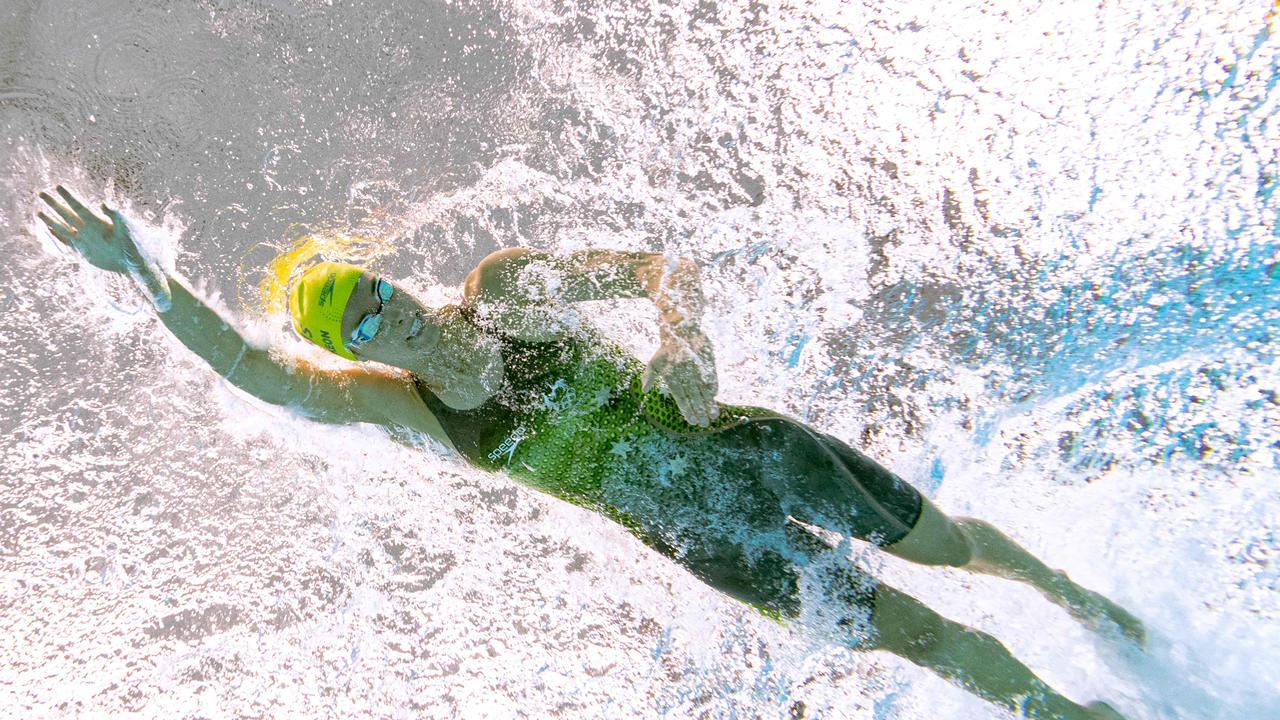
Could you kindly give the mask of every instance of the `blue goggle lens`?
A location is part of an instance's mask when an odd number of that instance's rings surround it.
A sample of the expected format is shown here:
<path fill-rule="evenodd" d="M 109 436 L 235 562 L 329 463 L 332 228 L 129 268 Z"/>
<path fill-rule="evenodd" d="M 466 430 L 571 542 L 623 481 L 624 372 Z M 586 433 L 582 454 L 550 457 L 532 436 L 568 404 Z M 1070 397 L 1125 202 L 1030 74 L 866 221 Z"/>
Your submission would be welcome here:
<path fill-rule="evenodd" d="M 364 317 L 353 332 L 348 344 L 348 348 L 357 348 L 371 340 L 377 333 L 381 322 L 382 304 L 390 300 L 393 294 L 393 288 L 389 282 L 379 278 L 375 284 L 374 290 L 379 300 L 380 304 L 377 312 Z"/>
<path fill-rule="evenodd" d="M 381 321 L 381 314 L 371 314 L 365 316 L 353 332 L 348 346 L 353 348 L 358 347 L 371 340 L 377 334 Z"/>

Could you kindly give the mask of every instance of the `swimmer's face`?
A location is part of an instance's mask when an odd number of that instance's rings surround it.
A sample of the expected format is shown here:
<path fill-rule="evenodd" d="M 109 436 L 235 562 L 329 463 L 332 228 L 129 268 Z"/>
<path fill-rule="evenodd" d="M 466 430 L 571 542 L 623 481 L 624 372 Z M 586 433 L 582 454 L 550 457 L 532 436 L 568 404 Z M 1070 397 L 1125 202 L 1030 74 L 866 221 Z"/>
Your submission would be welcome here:
<path fill-rule="evenodd" d="M 343 338 L 348 339 L 348 347 L 359 359 L 379 362 L 403 368 L 418 364 L 423 353 L 431 350 L 440 339 L 440 331 L 431 311 L 414 297 L 392 282 L 393 290 L 389 299 L 383 301 L 378 291 L 378 275 L 365 271 L 357 282 L 343 315 L 341 330 Z M 381 315 L 377 329 L 371 338 L 354 348 L 349 341 L 363 321 L 365 330 L 371 325 L 370 318 Z"/>

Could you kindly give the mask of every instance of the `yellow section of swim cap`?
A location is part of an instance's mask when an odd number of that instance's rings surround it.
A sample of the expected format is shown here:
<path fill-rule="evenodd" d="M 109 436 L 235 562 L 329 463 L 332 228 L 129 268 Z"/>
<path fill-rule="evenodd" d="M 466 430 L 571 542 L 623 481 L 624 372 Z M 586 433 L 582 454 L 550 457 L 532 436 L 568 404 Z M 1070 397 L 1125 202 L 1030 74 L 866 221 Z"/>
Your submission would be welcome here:
<path fill-rule="evenodd" d="M 294 285 L 289 294 L 289 307 L 295 330 L 303 337 L 317 345 L 342 357 L 353 360 L 358 359 L 346 348 L 341 331 L 343 314 L 356 285 L 364 270 L 357 266 L 331 262 L 323 262 L 308 269 Z"/>
<path fill-rule="evenodd" d="M 396 247 L 390 238 L 370 235 L 351 234 L 337 230 L 298 225 L 292 225 L 285 233 L 294 240 L 288 247 L 267 242 L 262 243 L 243 259 L 240 270 L 251 285 L 253 277 L 258 277 L 256 293 L 246 284 L 237 290 L 246 314 L 270 315 L 289 310 L 289 291 L 299 275 L 312 264 L 326 259 L 369 267 L 385 256 L 395 253 Z M 269 249 L 274 254 L 263 269 L 259 269 L 259 249 Z"/>

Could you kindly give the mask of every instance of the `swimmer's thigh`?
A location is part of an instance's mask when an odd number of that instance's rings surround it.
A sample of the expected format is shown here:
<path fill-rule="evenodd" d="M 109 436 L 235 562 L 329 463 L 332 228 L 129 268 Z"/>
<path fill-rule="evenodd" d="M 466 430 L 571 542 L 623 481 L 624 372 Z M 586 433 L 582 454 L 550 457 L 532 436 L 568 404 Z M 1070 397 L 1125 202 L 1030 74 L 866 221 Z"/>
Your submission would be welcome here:
<path fill-rule="evenodd" d="M 872 609 L 876 580 L 862 572 L 837 550 L 793 523 L 786 523 L 781 539 L 777 534 L 769 534 L 776 542 L 773 547 L 756 547 L 749 553 L 741 546 L 727 541 L 719 543 L 705 542 L 688 550 L 677 560 L 706 584 L 769 615 L 790 618 L 800 617 L 804 602 L 820 602 L 826 606 L 836 623 L 847 628 L 856 645 L 865 635 L 865 625 Z"/>
<path fill-rule="evenodd" d="M 722 543 L 707 542 L 689 550 L 677 561 L 707 585 L 733 598 L 767 613 L 787 617 L 798 616 L 800 607 L 799 576 L 796 566 L 783 553 L 773 550 L 764 550 L 749 554 L 739 545 L 726 541 Z"/>
<path fill-rule="evenodd" d="M 819 433 L 796 421 L 770 421 L 766 437 L 771 437 L 780 459 L 770 469 L 789 513 L 802 522 L 883 546 L 898 542 L 908 535 L 920 517 L 923 498 L 916 489 L 872 459 L 836 438 Z"/>
<path fill-rule="evenodd" d="M 838 458 L 843 472 L 837 470 L 826 485 L 829 496 L 841 498 L 846 507 L 855 512 L 852 534 L 856 537 L 874 542 L 893 555 L 921 564 L 961 567 L 970 561 L 971 550 L 962 530 L 917 490 L 872 459 L 832 436 L 823 435 L 825 448 Z"/>

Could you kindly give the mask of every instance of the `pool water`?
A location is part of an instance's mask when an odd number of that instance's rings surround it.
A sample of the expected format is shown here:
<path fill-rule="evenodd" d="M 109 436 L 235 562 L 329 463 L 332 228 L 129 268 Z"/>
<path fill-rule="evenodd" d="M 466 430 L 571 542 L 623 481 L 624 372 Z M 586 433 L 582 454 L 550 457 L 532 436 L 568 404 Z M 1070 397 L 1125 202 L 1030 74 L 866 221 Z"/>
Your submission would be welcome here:
<path fill-rule="evenodd" d="M 63 181 L 92 203 L 115 203 L 251 336 L 307 353 L 259 291 L 268 262 L 308 235 L 361 236 L 363 258 L 433 303 L 457 300 L 460 280 L 487 252 L 516 245 L 564 251 L 596 246 L 687 255 L 703 266 L 724 401 L 774 407 L 850 441 L 928 493 L 946 512 L 989 519 L 1053 566 L 1130 607 L 1149 625 L 1151 648 L 1141 654 L 1089 633 L 1026 587 L 958 571 L 918 568 L 858 546 L 857 561 L 954 619 L 995 634 L 1049 683 L 1076 700 L 1106 699 L 1135 720 L 1269 718 L 1280 708 L 1280 243 L 1277 14 L 1269 0 L 1037 4 L 1008 2 L 502 2 L 261 0 L 188 2 L 0 2 L 0 348 L 0 715 L 18 717 L 754 718 L 1002 718 L 1004 713 L 895 656 L 855 653 L 770 621 L 707 588 L 606 519 L 462 466 L 425 440 L 398 442 L 369 427 L 323 427 L 238 393 L 171 337 L 131 287 L 62 253 L 35 220 L 36 193 Z M 643 358 L 657 346 L 649 306 L 594 304 L 584 314 Z"/>

